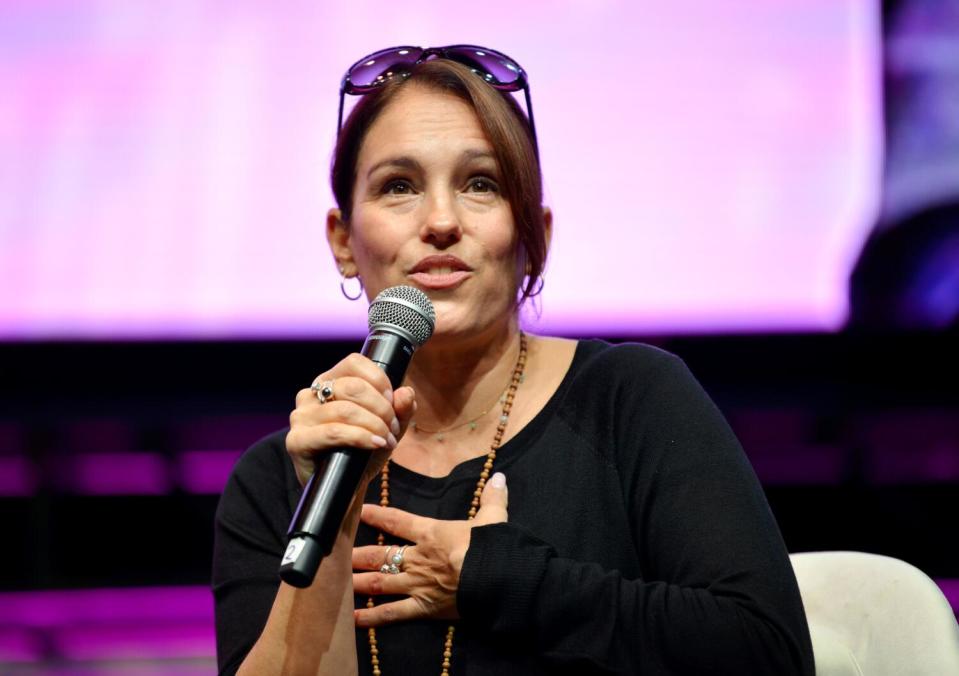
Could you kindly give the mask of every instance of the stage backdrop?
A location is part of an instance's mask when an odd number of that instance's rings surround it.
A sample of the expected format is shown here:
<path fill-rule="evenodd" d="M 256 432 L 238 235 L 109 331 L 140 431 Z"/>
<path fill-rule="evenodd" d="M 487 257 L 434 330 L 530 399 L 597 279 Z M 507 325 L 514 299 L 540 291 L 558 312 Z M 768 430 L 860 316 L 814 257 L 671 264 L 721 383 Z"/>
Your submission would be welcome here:
<path fill-rule="evenodd" d="M 332 203 L 327 181 L 340 76 L 353 59 L 395 44 L 439 45 L 466 42 L 494 47 L 515 57 L 529 71 L 548 194 L 557 222 L 540 317 L 527 317 L 532 329 L 570 333 L 633 333 L 836 329 L 847 315 L 847 275 L 876 213 L 880 127 L 878 8 L 871 0 L 709 1 L 644 2 L 587 0 L 417 4 L 367 0 L 275 3 L 229 0 L 172 0 L 154 3 L 7 0 L 0 13 L 0 338 L 346 336 L 364 332 L 365 304 L 344 301 L 323 234 L 324 212 Z"/>

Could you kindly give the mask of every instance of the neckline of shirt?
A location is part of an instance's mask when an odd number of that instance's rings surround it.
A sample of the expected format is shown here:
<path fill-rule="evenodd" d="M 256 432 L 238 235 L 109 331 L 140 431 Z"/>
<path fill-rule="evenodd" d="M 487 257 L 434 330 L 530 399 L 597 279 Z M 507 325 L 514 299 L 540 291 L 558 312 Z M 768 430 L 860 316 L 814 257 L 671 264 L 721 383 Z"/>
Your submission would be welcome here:
<path fill-rule="evenodd" d="M 587 352 L 593 352 L 586 347 L 602 342 L 578 340 L 573 358 L 560 384 L 544 406 L 525 426 L 498 449 L 493 472 L 506 469 L 536 437 L 542 433 L 556 408 L 560 405 L 587 356 Z M 475 483 L 481 468 L 487 457 L 485 453 L 457 464 L 448 475 L 440 477 L 432 477 L 418 473 L 392 461 L 389 462 L 390 484 L 401 484 L 405 490 L 423 497 L 430 497 L 462 482 Z"/>

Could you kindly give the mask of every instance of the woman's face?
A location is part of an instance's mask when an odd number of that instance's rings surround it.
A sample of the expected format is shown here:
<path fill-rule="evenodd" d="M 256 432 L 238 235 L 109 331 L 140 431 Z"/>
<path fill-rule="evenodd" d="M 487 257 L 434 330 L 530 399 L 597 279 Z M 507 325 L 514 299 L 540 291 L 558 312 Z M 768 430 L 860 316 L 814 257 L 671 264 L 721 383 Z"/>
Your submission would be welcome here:
<path fill-rule="evenodd" d="M 352 217 L 348 227 L 340 221 L 337 209 L 330 212 L 328 233 L 335 257 L 350 271 L 350 263 L 363 280 L 369 299 L 392 285 L 410 284 L 428 293 L 437 313 L 435 337 L 474 336 L 511 320 L 517 289 L 517 237 L 509 204 L 500 191 L 502 176 L 474 111 L 459 98 L 411 83 L 388 105 L 368 131 L 358 157 Z"/>

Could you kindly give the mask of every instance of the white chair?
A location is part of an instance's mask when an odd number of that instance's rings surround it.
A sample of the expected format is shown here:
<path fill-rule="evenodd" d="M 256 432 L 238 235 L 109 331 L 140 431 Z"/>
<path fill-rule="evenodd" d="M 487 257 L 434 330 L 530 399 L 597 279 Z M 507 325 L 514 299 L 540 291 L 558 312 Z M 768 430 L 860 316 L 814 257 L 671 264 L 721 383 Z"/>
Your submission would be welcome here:
<path fill-rule="evenodd" d="M 959 676 L 959 625 L 948 602 L 936 584 L 920 570 L 902 560 L 859 552 L 830 551 L 792 554 L 790 558 L 797 578 L 810 630 L 818 676 Z"/>

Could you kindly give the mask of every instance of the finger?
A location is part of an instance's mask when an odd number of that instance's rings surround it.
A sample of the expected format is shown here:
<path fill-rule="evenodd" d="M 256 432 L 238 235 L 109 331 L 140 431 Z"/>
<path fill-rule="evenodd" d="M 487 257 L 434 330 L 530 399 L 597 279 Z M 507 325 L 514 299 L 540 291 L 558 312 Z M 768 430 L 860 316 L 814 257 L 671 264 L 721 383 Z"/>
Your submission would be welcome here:
<path fill-rule="evenodd" d="M 358 353 L 352 353 L 338 363 L 331 371 L 332 377 L 337 378 L 352 376 L 366 381 L 385 397 L 388 401 L 392 402 L 393 394 L 393 389 L 385 372 L 368 358 Z"/>
<path fill-rule="evenodd" d="M 333 396 L 325 403 L 330 404 L 337 402 L 352 402 L 370 411 L 389 425 L 397 417 L 391 404 L 392 392 L 379 391 L 375 385 L 360 377 L 354 376 L 343 376 L 332 380 L 332 388 Z M 318 412 L 323 407 L 315 396 L 297 407 L 310 412 Z M 388 399 L 386 394 L 390 395 Z"/>
<path fill-rule="evenodd" d="M 354 611 L 354 617 L 357 627 L 365 628 L 381 626 L 401 621 L 425 617 L 426 613 L 418 601 L 412 598 L 409 598 L 373 607 Z"/>
<path fill-rule="evenodd" d="M 506 476 L 498 471 L 487 482 L 481 495 L 480 508 L 477 512 L 473 522 L 479 525 L 507 522 L 508 518 L 508 490 L 506 484 Z"/>
<path fill-rule="evenodd" d="M 395 545 L 370 545 L 368 546 L 354 547 L 352 554 L 352 568 L 355 570 L 378 570 L 386 561 L 387 550 L 395 549 Z"/>
<path fill-rule="evenodd" d="M 312 426 L 298 426 L 291 428 L 286 437 L 286 447 L 290 454 L 312 456 L 318 452 L 333 448 L 345 447 L 372 450 L 388 447 L 391 438 L 376 435 L 364 428 L 337 422 L 332 422 L 327 424 Z"/>
<path fill-rule="evenodd" d="M 296 409 L 312 405 L 314 402 L 319 403 L 315 392 L 309 387 L 298 390 L 295 400 Z M 321 380 L 322 376 L 319 376 L 314 382 L 322 382 Z"/>
<path fill-rule="evenodd" d="M 371 433 L 388 439 L 392 433 L 392 429 L 383 419 L 366 408 L 351 401 L 343 401 L 333 400 L 322 405 L 297 408 L 290 415 L 290 427 L 295 428 L 299 426 L 317 426 L 332 423 L 340 423 L 365 428 Z"/>
<path fill-rule="evenodd" d="M 394 535 L 414 543 L 421 541 L 436 520 L 409 513 L 399 509 L 370 504 L 364 504 L 362 508 L 361 520 L 365 523 L 384 532 Z"/>
<path fill-rule="evenodd" d="M 396 574 L 373 572 L 353 573 L 353 587 L 355 593 L 369 596 L 384 595 L 409 595 L 412 588 L 412 581 L 409 575 L 403 572 Z"/>
<path fill-rule="evenodd" d="M 394 393 L 393 409 L 397 417 L 401 431 L 401 434 L 405 432 L 416 408 L 415 393 L 412 387 L 406 386 L 397 389 Z"/>

